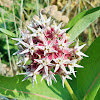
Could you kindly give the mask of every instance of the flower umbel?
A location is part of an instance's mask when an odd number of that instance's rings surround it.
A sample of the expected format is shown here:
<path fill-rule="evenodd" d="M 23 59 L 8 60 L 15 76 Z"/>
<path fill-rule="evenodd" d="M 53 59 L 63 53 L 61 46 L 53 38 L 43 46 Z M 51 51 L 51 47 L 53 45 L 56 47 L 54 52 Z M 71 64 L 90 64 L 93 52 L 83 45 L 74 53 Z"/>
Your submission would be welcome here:
<path fill-rule="evenodd" d="M 74 42 L 68 42 L 68 41 L 70 37 L 69 35 L 66 35 L 66 30 L 69 30 L 67 29 L 61 29 L 61 23 L 57 26 L 54 20 L 53 25 L 52 22 L 51 18 L 49 18 L 46 20 L 44 19 L 42 14 L 40 14 L 40 18 L 39 20 L 33 19 L 33 22 L 29 25 L 28 26 L 26 31 L 25 32 L 25 33 L 20 30 L 21 38 L 12 38 L 17 41 L 19 42 L 16 44 L 19 48 L 19 50 L 15 53 L 13 54 L 18 54 L 21 59 L 18 63 L 21 66 L 26 69 L 26 72 L 21 74 L 25 74 L 26 76 L 23 80 L 30 78 L 32 79 L 32 83 L 33 85 L 35 80 L 36 82 L 36 77 L 38 74 L 42 75 L 42 77 L 41 82 L 43 79 L 47 80 L 47 84 L 50 85 L 52 84 L 52 80 L 54 80 L 56 83 L 57 81 L 55 77 L 55 74 L 61 75 L 63 88 L 64 86 L 64 82 L 66 78 L 69 79 L 73 79 L 69 76 L 72 74 L 76 77 L 75 72 L 76 72 L 74 68 L 76 67 L 78 68 L 82 68 L 83 66 L 77 64 L 78 61 L 84 57 L 82 56 L 89 57 L 80 51 L 85 45 L 79 46 L 79 39 L 74 47 L 70 47 L 70 45 Z M 27 61 L 31 59 L 31 63 L 27 65 Z"/>

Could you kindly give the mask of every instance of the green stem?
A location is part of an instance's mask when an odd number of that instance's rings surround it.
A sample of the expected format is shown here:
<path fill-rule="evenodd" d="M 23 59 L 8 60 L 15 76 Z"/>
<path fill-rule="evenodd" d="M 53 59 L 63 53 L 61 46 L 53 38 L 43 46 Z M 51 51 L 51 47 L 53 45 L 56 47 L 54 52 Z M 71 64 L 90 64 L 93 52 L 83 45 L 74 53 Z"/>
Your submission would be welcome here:
<path fill-rule="evenodd" d="M 74 93 L 67 80 L 65 80 L 65 85 L 67 89 L 72 97 L 73 100 L 78 100 Z"/>

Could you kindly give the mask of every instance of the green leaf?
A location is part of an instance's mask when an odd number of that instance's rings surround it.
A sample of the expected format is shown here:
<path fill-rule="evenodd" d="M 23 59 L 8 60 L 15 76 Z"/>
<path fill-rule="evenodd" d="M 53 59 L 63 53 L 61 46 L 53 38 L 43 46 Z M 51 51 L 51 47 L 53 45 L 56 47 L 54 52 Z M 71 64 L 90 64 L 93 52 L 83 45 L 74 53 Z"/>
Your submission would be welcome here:
<path fill-rule="evenodd" d="M 51 86 L 47 86 L 46 82 L 43 80 L 41 83 L 40 80 L 41 76 L 38 76 L 37 79 L 37 83 L 38 81 L 37 85 L 35 82 L 33 89 L 32 86 L 31 81 L 29 80 L 25 80 L 27 81 L 22 82 L 22 80 L 24 77 L 25 76 L 20 76 L 8 77 L 0 76 L 0 95 L 3 95 L 7 97 L 13 98 L 17 98 L 19 100 L 50 100 L 48 99 L 57 100 L 66 100 L 67 97 L 68 100 L 72 100 L 72 99 L 69 93 L 66 88 L 63 88 L 62 85 L 60 77 L 57 77 L 57 80 L 60 80 L 56 82 L 58 83 L 53 83 L 53 85 Z"/>
<path fill-rule="evenodd" d="M 69 22 L 64 28 L 71 28 L 84 16 L 88 10 L 86 10 L 82 12 L 77 15 L 70 21 Z"/>
<path fill-rule="evenodd" d="M 94 100 L 100 100 L 100 87 L 99 89 L 96 96 Z"/>
<path fill-rule="evenodd" d="M 71 83 L 69 80 L 71 87 L 72 87 L 74 92 L 79 99 L 80 100 L 94 100 L 95 97 L 100 87 L 100 37 L 98 37 L 92 44 L 88 49 L 85 54 L 86 54 L 90 57 L 86 58 L 86 57 L 80 62 L 80 66 L 81 65 L 85 67 L 82 69 L 77 69 L 77 76 L 76 80 L 74 77 L 74 79 Z M 74 86 L 73 84 L 74 82 Z"/>
<path fill-rule="evenodd" d="M 70 21 L 69 22 L 64 28 L 71 28 L 82 18 L 90 13 L 91 13 L 97 10 L 98 9 L 100 8 L 98 7 L 88 10 L 84 10 L 84 11 L 80 13 L 76 16 Z"/>
<path fill-rule="evenodd" d="M 12 32 L 6 29 L 0 28 L 0 31 L 7 35 L 7 36 L 14 37 L 15 37 L 15 33 Z"/>
<path fill-rule="evenodd" d="M 68 34 L 71 34 L 70 40 L 68 41 L 72 41 L 81 33 L 93 22 L 100 16 L 100 7 L 97 7 L 90 10 L 86 11 L 85 11 L 80 14 L 74 18 L 71 22 L 69 22 L 68 26 L 71 27 L 73 27 L 69 30 Z"/>

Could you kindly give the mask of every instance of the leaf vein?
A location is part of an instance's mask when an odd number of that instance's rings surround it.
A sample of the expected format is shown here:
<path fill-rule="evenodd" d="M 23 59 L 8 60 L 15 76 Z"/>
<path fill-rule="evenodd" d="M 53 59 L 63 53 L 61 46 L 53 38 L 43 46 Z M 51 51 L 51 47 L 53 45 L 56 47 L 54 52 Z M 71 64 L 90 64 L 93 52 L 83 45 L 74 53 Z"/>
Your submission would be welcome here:
<path fill-rule="evenodd" d="M 99 77 L 100 76 L 100 72 L 94 80 L 87 92 L 86 95 L 85 95 L 83 100 L 85 100 L 88 94 L 95 83 Z"/>
<path fill-rule="evenodd" d="M 0 87 L 2 89 L 15 92 L 27 94 L 35 95 L 40 97 L 45 98 L 52 100 L 57 100 L 59 99 L 49 97 L 47 96 L 42 95 L 38 94 L 32 93 L 21 91 L 13 90 L 2 87 Z"/>

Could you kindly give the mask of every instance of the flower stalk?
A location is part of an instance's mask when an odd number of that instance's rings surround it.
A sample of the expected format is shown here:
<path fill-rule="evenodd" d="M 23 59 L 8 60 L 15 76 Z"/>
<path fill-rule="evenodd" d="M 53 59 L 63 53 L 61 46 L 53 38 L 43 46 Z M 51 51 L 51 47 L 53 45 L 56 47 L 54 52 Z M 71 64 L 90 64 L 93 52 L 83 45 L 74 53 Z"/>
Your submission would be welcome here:
<path fill-rule="evenodd" d="M 65 80 L 65 86 L 69 92 L 73 100 L 78 100 L 72 89 L 69 84 L 67 80 Z"/>

